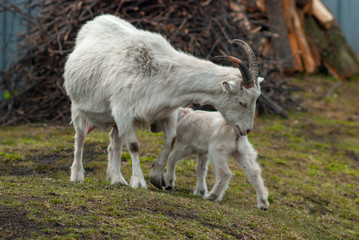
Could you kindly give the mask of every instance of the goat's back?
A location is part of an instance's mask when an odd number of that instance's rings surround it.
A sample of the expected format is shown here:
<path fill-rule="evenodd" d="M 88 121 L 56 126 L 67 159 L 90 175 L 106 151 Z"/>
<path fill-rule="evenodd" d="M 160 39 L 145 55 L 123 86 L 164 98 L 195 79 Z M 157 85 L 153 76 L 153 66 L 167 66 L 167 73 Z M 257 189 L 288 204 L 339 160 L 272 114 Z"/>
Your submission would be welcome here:
<path fill-rule="evenodd" d="M 140 119 L 147 120 L 153 120 L 155 113 L 163 109 L 156 109 L 161 103 L 161 99 L 169 98 L 170 93 L 160 99 L 158 98 L 167 93 L 162 88 L 166 87 L 166 73 L 171 65 L 171 60 L 183 54 L 174 49 L 161 35 L 138 29 L 124 20 L 111 15 L 102 15 L 86 23 L 80 30 L 76 39 L 75 48 L 66 61 L 64 76 L 64 86 L 73 106 L 86 117 L 88 121 L 98 122 L 113 121 L 112 116 L 114 106 L 127 110 Z M 155 106 L 148 104 L 156 102 Z"/>
<path fill-rule="evenodd" d="M 67 92 L 72 100 L 79 101 L 85 95 L 89 93 L 93 94 L 93 90 L 98 91 L 99 88 L 109 91 L 102 95 L 110 96 L 111 89 L 114 89 L 129 86 L 129 82 L 135 84 L 133 77 L 139 80 L 148 79 L 155 70 L 161 70 L 157 67 L 159 64 L 160 56 L 167 55 L 167 57 L 175 55 L 176 51 L 171 46 L 161 35 L 137 29 L 132 25 L 124 20 L 111 15 L 102 15 L 86 23 L 80 30 L 76 39 L 76 44 L 74 50 L 69 56 L 65 65 L 65 71 L 64 75 L 65 81 L 64 85 Z"/>

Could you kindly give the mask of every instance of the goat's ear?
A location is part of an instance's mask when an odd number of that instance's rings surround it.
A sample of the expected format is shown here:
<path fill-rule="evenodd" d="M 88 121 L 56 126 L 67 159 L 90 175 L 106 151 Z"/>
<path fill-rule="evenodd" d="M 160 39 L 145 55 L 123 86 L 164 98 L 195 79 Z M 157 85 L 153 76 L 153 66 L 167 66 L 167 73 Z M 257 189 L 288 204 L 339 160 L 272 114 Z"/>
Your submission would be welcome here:
<path fill-rule="evenodd" d="M 261 84 L 263 82 L 264 78 L 262 77 L 258 77 L 258 84 Z"/>
<path fill-rule="evenodd" d="M 231 83 L 227 81 L 222 81 L 221 84 L 224 91 L 228 93 L 235 93 L 236 87 Z"/>

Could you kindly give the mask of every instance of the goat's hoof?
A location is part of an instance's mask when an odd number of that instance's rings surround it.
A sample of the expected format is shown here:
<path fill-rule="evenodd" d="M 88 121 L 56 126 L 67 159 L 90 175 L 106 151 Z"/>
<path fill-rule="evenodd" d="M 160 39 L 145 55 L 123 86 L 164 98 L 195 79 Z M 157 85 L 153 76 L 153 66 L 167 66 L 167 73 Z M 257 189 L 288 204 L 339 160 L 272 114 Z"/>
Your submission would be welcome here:
<path fill-rule="evenodd" d="M 135 189 L 140 188 L 147 189 L 147 185 L 148 184 L 139 182 L 137 183 L 130 183 L 130 187 Z"/>
<path fill-rule="evenodd" d="M 161 182 L 162 180 L 161 184 L 162 186 L 166 186 L 166 184 L 163 176 L 160 178 L 162 179 Z"/>
<path fill-rule="evenodd" d="M 162 176 L 162 174 L 158 174 L 151 172 L 150 175 L 150 180 L 151 184 L 152 184 L 156 187 L 160 189 L 163 189 L 163 186 L 165 186 Z"/>
<path fill-rule="evenodd" d="M 152 184 L 156 187 L 160 189 L 162 189 L 162 178 L 152 177 L 150 175 L 150 180 L 151 184 Z"/>
<path fill-rule="evenodd" d="M 162 176 L 162 180 L 163 188 L 166 190 L 171 190 L 173 189 L 175 185 L 174 183 L 174 179 L 169 177 L 165 175 Z"/>
<path fill-rule="evenodd" d="M 74 183 L 83 183 L 84 182 L 84 178 L 75 178 L 71 177 L 70 181 Z"/>
<path fill-rule="evenodd" d="M 206 195 L 206 190 L 200 190 L 196 189 L 194 192 L 194 195 L 202 197 Z"/>
<path fill-rule="evenodd" d="M 213 201 L 217 201 L 218 196 L 214 194 L 208 194 L 204 196 L 203 199 Z"/>
<path fill-rule="evenodd" d="M 138 177 L 132 176 L 131 179 L 130 183 L 130 187 L 135 189 L 138 188 L 142 188 L 147 189 L 147 185 L 143 177 Z"/>
<path fill-rule="evenodd" d="M 127 186 L 128 184 L 125 179 L 121 176 L 122 177 L 112 177 L 108 176 L 109 181 L 110 179 L 111 185 L 125 185 Z"/>
<path fill-rule="evenodd" d="M 86 172 L 82 169 L 77 171 L 72 171 L 70 179 L 71 182 L 83 182 L 84 180 L 84 172 Z"/>
<path fill-rule="evenodd" d="M 266 199 L 260 199 L 262 200 L 258 201 L 258 203 L 257 207 L 261 210 L 265 211 L 268 210 L 269 204 L 268 200 Z"/>

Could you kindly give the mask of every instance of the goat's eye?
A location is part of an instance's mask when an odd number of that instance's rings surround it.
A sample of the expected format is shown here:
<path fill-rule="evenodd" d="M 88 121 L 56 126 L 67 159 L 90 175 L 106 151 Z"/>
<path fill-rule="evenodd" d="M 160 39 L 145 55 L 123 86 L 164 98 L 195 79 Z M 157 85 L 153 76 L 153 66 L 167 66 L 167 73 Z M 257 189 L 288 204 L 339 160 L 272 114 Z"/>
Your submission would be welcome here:
<path fill-rule="evenodd" d="M 239 102 L 239 106 L 240 105 L 245 108 L 247 107 L 247 104 L 243 102 Z"/>

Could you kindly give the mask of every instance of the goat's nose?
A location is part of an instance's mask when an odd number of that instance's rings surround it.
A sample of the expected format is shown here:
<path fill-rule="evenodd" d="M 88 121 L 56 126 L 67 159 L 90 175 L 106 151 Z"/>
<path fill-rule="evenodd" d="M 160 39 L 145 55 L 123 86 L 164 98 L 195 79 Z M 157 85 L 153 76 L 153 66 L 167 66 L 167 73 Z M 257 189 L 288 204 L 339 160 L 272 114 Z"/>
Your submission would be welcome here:
<path fill-rule="evenodd" d="M 248 135 L 252 130 L 253 129 L 248 129 L 247 132 Z"/>

